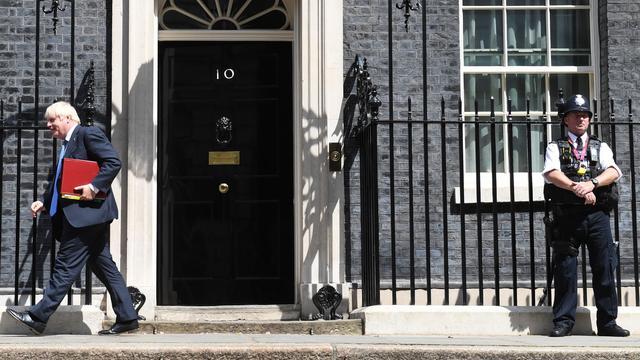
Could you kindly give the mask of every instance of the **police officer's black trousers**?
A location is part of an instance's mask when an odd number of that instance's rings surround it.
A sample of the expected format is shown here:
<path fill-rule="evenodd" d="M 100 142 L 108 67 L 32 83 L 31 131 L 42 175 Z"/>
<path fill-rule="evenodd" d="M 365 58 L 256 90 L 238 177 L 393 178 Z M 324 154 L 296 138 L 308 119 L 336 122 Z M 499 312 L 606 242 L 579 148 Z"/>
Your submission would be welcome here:
<path fill-rule="evenodd" d="M 588 249 L 593 288 L 597 310 L 597 324 L 598 328 L 614 325 L 617 314 L 617 299 L 614 274 L 617 263 L 616 248 L 612 239 L 609 214 L 603 211 L 591 211 L 563 216 L 558 219 L 560 240 L 573 240 L 576 244 L 585 243 Z M 555 289 L 555 298 L 553 307 L 554 323 L 564 326 L 573 327 L 575 321 L 577 301 L 577 256 L 562 254 L 555 251 L 554 255 L 555 267 L 554 271 Z"/>
<path fill-rule="evenodd" d="M 60 221 L 57 226 L 61 226 L 60 245 L 55 261 L 54 269 L 48 286 L 44 291 L 42 300 L 29 309 L 29 313 L 35 318 L 43 322 L 47 322 L 49 318 L 55 311 L 66 295 L 74 282 L 79 276 L 84 265 L 87 264 L 98 278 L 106 287 L 110 295 L 117 322 L 125 322 L 137 319 L 137 314 L 134 308 L 124 280 L 111 257 L 107 234 L 108 223 L 100 224 L 83 228 L 73 228 L 63 216 L 53 221 Z"/>

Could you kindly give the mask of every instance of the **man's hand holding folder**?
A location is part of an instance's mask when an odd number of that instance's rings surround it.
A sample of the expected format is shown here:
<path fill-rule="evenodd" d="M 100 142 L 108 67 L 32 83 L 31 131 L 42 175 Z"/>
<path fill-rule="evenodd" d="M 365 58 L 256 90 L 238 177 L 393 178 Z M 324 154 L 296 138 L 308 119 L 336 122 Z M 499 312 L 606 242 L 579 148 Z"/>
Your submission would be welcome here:
<path fill-rule="evenodd" d="M 99 167 L 96 161 L 66 158 L 63 161 L 61 188 L 61 197 L 66 199 L 86 201 L 99 200 L 105 200 L 106 194 L 98 191 L 91 186 L 91 181 L 95 178 L 99 171 Z"/>
<path fill-rule="evenodd" d="M 94 192 L 89 184 L 85 184 L 87 185 L 81 185 L 74 188 L 74 191 L 80 193 L 80 197 L 79 200 L 85 201 L 89 201 L 94 200 L 95 192 Z"/>

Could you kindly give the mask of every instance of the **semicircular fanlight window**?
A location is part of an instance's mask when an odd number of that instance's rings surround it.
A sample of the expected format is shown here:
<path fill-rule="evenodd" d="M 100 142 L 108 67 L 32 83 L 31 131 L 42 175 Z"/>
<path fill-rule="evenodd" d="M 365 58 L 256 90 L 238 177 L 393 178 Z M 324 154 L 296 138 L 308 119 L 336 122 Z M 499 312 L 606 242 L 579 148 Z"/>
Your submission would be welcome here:
<path fill-rule="evenodd" d="M 284 30 L 290 30 L 290 22 L 286 7 L 282 0 L 165 0 L 160 15 L 160 30 L 196 29 L 213 30 L 273 29 Z"/>

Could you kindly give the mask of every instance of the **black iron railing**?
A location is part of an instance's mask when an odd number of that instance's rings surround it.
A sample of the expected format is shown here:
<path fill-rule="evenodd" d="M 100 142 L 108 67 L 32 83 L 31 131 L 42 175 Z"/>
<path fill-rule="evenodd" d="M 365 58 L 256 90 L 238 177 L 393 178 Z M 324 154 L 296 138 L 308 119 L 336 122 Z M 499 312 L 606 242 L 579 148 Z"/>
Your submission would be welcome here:
<path fill-rule="evenodd" d="M 542 175 L 534 170 L 534 150 L 545 150 L 531 138 L 534 131 L 547 140 L 564 130 L 554 116 L 532 117 L 528 102 L 524 119 L 513 119 L 510 99 L 506 116 L 496 116 L 495 105 L 492 98 L 489 118 L 481 118 L 476 101 L 474 116 L 463 116 L 462 103 L 457 102 L 457 116 L 448 117 L 445 99 L 440 100 L 440 118 L 436 120 L 418 119 L 413 115 L 411 97 L 407 99 L 405 117 L 386 120 L 378 119 L 379 102 L 367 70 L 366 60 L 358 59 L 357 82 L 367 84 L 358 88 L 358 104 L 377 104 L 359 107 L 359 120 L 354 133 L 360 144 L 362 281 L 363 305 L 380 304 L 380 290 L 391 290 L 391 304 L 397 304 L 399 291 L 409 291 L 409 304 L 416 304 L 416 291 L 426 291 L 426 304 L 432 304 L 432 292 L 436 287 L 442 292 L 443 304 L 469 304 L 469 291 L 477 291 L 476 304 L 519 305 L 540 303 L 551 304 L 550 279 L 551 256 L 543 220 L 550 215 L 541 196 L 536 196 L 534 185 Z M 599 104 L 594 99 L 591 132 L 610 144 L 616 159 L 623 171 L 621 201 L 612 214 L 614 241 L 623 245 L 618 251 L 619 263 L 617 270 L 619 303 L 622 303 L 622 283 L 635 293 L 635 306 L 640 306 L 640 290 L 638 274 L 636 163 L 634 136 L 640 132 L 640 122 L 634 122 L 631 99 L 626 101 L 626 121 L 618 120 L 614 99 L 607 104 L 609 117 L 605 122 L 597 111 Z M 514 128 L 525 131 L 527 135 L 518 137 L 526 142 L 527 170 L 520 177 L 522 184 L 517 183 L 515 167 Z M 580 264 L 582 301 L 586 306 L 589 279 L 587 275 L 588 264 L 583 245 Z M 487 172 L 465 170 L 465 158 L 475 152 L 475 169 L 481 169 L 481 161 L 490 161 Z M 481 152 L 480 129 L 487 126 L 490 151 Z M 465 145 L 465 133 L 474 132 L 475 146 Z M 504 148 L 499 150 L 498 127 L 506 136 Z M 618 139 L 627 139 L 624 151 L 617 151 Z M 489 302 L 484 297 L 486 287 L 493 290 L 493 297 Z M 518 297 L 519 289 L 528 291 L 526 302 Z M 504 169 L 498 169 L 499 151 L 504 160 Z M 459 296 L 455 303 L 449 296 L 454 289 Z M 509 299 L 501 298 L 502 289 L 508 289 Z M 464 195 L 467 188 L 475 190 L 475 196 Z M 439 145 L 439 154 L 433 155 L 434 143 Z M 507 185 L 498 183 L 500 179 L 509 179 Z M 508 188 L 501 197 L 498 188 Z M 544 296 L 538 291 L 546 288 Z M 437 158 L 441 164 L 433 165 Z M 414 136 L 421 132 L 422 138 Z"/>

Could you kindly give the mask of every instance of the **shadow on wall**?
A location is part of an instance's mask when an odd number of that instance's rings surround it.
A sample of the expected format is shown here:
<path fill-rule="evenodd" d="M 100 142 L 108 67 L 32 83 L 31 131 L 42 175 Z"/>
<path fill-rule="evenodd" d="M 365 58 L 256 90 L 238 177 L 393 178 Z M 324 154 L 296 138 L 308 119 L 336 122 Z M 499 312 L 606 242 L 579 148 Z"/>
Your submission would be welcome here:
<path fill-rule="evenodd" d="M 124 140 L 128 150 L 127 153 L 121 153 L 121 160 L 127 163 L 128 171 L 132 172 L 136 177 L 143 178 L 147 181 L 154 181 L 153 168 L 153 155 L 156 150 L 154 146 L 155 141 L 140 141 L 128 142 L 127 140 L 130 133 L 139 134 L 145 131 L 145 136 L 154 137 L 157 133 L 157 124 L 154 123 L 152 128 L 147 129 L 151 119 L 143 120 L 145 119 L 129 118 L 129 114 L 124 113 L 112 104 L 112 110 L 115 120 L 112 126 L 112 137 L 117 141 Z M 148 88 L 147 84 L 152 84 L 153 74 L 153 62 L 149 61 L 141 66 L 138 70 L 135 81 L 131 87 L 128 95 L 129 103 L 129 108 L 136 107 L 136 101 L 142 96 L 139 94 L 145 94 L 153 90 Z M 148 97 L 140 100 L 150 100 L 152 97 Z M 152 114 L 144 114 L 150 118 Z"/>
<path fill-rule="evenodd" d="M 119 220 L 121 229 L 128 229 L 128 173 L 132 174 L 135 178 L 142 179 L 147 182 L 157 181 L 153 173 L 155 148 L 157 132 L 157 122 L 151 128 L 147 125 L 153 122 L 151 118 L 152 114 L 145 114 L 149 119 L 129 117 L 131 112 L 127 113 L 116 107 L 112 102 L 111 107 L 112 115 L 111 134 L 114 147 L 118 150 L 122 163 L 126 165 L 118 176 L 121 194 L 119 205 L 120 215 Z M 138 68 L 135 80 L 126 96 L 129 108 L 137 106 L 136 102 L 140 98 L 143 102 L 151 98 L 141 98 L 141 94 L 146 94 L 152 91 L 146 84 L 151 84 L 154 75 L 153 62 L 149 61 Z M 120 251 L 120 269 L 122 273 L 126 273 L 127 251 Z M 145 135 L 152 140 L 146 141 L 129 141 L 130 133 Z M 120 248 L 127 249 L 127 231 L 121 231 Z"/>
<path fill-rule="evenodd" d="M 302 187 L 301 202 L 306 204 L 302 217 L 304 221 L 302 231 L 303 237 L 308 237 L 314 240 L 309 242 L 303 263 L 303 269 L 313 269 L 315 264 L 328 264 L 326 240 L 316 234 L 327 228 L 326 224 L 329 216 L 328 209 L 331 205 L 322 196 L 328 197 L 328 193 L 324 195 L 318 179 L 313 177 L 303 177 L 301 187 Z M 303 146 L 301 157 L 303 167 L 318 165 L 320 169 L 312 172 L 326 174 L 329 161 L 322 161 L 319 157 L 324 155 L 324 140 L 328 137 L 323 132 L 326 127 L 327 119 L 325 114 L 320 115 L 314 112 L 302 109 L 302 118 L 308 121 L 302 125 Z M 306 282 L 311 279 L 301 279 Z M 325 278 L 321 274 L 320 279 Z"/>
<path fill-rule="evenodd" d="M 313 177 L 303 177 L 302 190 L 303 188 L 302 202 L 307 204 L 303 216 L 304 221 L 303 236 L 310 234 L 314 241 L 309 242 L 309 248 L 303 261 L 303 269 L 312 269 L 314 264 L 324 264 L 329 263 L 329 250 L 327 244 L 318 234 L 328 228 L 327 223 L 332 221 L 331 215 L 341 199 L 337 193 L 324 193 L 328 190 L 321 187 L 322 182 Z M 323 133 L 329 129 L 326 114 L 318 114 L 307 109 L 302 109 L 302 117 L 309 122 L 302 124 L 302 132 L 303 144 L 302 161 L 303 167 L 319 165 L 320 169 L 314 169 L 313 174 L 320 173 L 333 178 L 333 173 L 329 171 L 329 160 L 326 139 L 335 139 L 345 144 L 342 152 L 346 153 L 352 139 L 345 135 L 349 133 L 353 116 L 353 108 L 355 104 L 355 95 L 343 106 L 351 108 L 350 115 L 345 115 L 344 109 L 342 117 L 344 122 L 350 122 L 343 128 L 338 126 L 333 130 L 333 134 Z M 345 157 L 343 171 L 345 178 L 343 185 L 347 183 L 349 169 L 353 160 Z M 350 276 L 350 256 L 346 255 L 346 261 L 347 280 Z M 329 281 L 330 274 L 320 274 L 320 281 Z M 349 196 L 346 195 L 344 212 L 349 210 Z M 356 77 L 352 77 L 350 85 L 345 83 L 345 88 L 352 88 Z M 347 236 L 346 243 L 347 252 L 351 250 Z M 348 214 L 341 214 L 343 218 Z"/>
<path fill-rule="evenodd" d="M 359 189 L 351 186 L 353 181 L 358 181 L 353 178 L 359 178 L 353 173 L 359 169 L 359 154 L 358 156 L 359 145 L 358 138 L 352 135 L 354 126 L 355 110 L 357 106 L 357 96 L 354 92 L 356 81 L 357 69 L 356 67 L 358 62 L 354 61 L 345 76 L 343 87 L 343 110 L 342 108 L 344 143 L 343 155 L 344 162 L 343 169 L 345 196 L 344 195 L 345 227 L 345 259 L 346 281 L 352 281 L 354 276 L 359 276 L 359 274 L 353 274 L 352 270 L 353 258 L 352 260 L 353 240 L 359 238 L 360 230 L 358 226 L 359 222 L 352 223 L 353 212 L 352 207 L 357 206 L 351 201 L 354 199 L 359 199 Z M 357 193 L 353 193 L 354 189 Z"/>

